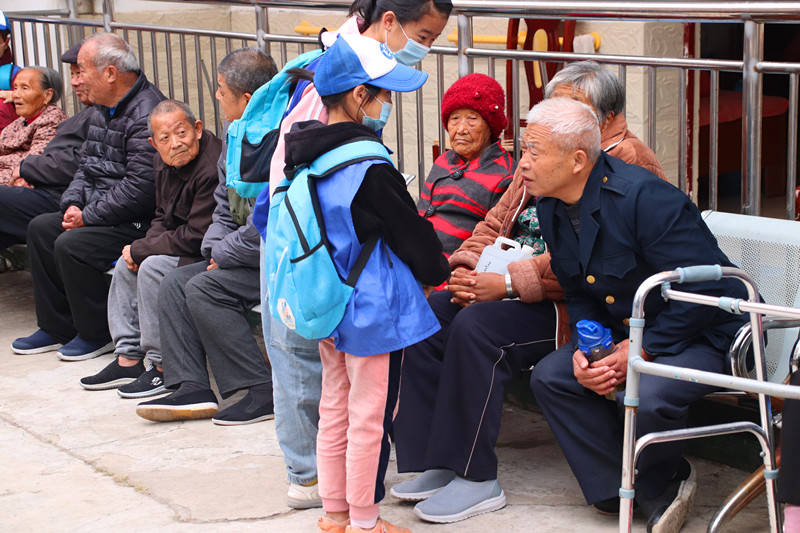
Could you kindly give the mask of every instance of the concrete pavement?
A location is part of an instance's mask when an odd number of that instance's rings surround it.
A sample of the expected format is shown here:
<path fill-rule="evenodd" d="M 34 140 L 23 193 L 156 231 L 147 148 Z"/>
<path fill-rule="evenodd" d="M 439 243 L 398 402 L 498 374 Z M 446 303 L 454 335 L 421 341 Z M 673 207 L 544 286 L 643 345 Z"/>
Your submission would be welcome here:
<path fill-rule="evenodd" d="M 95 373 L 110 361 L 110 355 L 84 362 L 61 363 L 53 353 L 29 356 L 13 355 L 8 346 L 13 339 L 36 329 L 29 272 L 0 273 L 0 531 L 175 532 L 314 532 L 319 510 L 294 511 L 285 506 L 286 481 L 281 452 L 276 441 L 273 421 L 238 427 L 217 427 L 209 421 L 158 424 L 143 420 L 135 414 L 136 400 L 121 400 L 114 391 L 87 392 L 79 386 L 78 378 Z M 542 415 L 508 406 L 498 447 L 501 467 L 498 475 L 510 503 L 504 510 L 450 525 L 428 525 L 414 517 L 411 506 L 387 497 L 382 506 L 383 516 L 416 532 L 615 532 L 617 518 L 601 516 L 585 506 L 579 489 Z M 722 499 L 746 477 L 744 472 L 697 459 L 699 490 L 693 515 L 683 531 L 702 532 Z M 725 531 L 751 533 L 768 530 L 764 499 L 760 498 L 732 521 Z M 387 487 L 408 476 L 398 475 L 393 461 L 387 474 Z M 644 530 L 639 519 L 636 530 Z"/>

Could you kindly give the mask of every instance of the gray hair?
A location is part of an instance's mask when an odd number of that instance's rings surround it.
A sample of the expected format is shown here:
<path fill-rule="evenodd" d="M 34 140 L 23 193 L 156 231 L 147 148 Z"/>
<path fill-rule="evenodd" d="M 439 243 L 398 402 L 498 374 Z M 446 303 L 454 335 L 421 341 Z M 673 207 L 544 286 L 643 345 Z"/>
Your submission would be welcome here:
<path fill-rule="evenodd" d="M 607 117 L 611 112 L 618 114 L 625 113 L 625 88 L 618 78 L 606 68 L 593 61 L 580 61 L 568 65 L 556 73 L 547 85 L 544 92 L 545 98 L 550 98 L 558 85 L 568 85 L 578 89 L 585 94 L 597 111 L 601 121 Z"/>
<path fill-rule="evenodd" d="M 148 128 L 149 136 L 153 135 L 152 121 L 154 117 L 163 114 L 179 111 L 183 111 L 187 120 L 191 126 L 195 126 L 196 118 L 190 106 L 183 102 L 176 100 L 168 99 L 160 102 L 153 108 L 148 117 Z"/>
<path fill-rule="evenodd" d="M 30 66 L 32 67 L 27 67 L 23 70 L 34 70 L 38 72 L 40 77 L 40 83 L 43 91 L 50 89 L 54 92 L 48 104 L 55 104 L 61 97 L 63 93 L 63 81 L 60 74 L 52 68 L 41 66 Z"/>
<path fill-rule="evenodd" d="M 597 116 L 589 106 L 581 102 L 563 97 L 544 99 L 534 106 L 528 114 L 527 119 L 528 124 L 539 124 L 548 128 L 551 133 L 550 138 L 553 143 L 565 152 L 571 152 L 575 150 L 583 150 L 592 161 L 596 161 L 601 151 L 601 136 Z"/>
<path fill-rule="evenodd" d="M 276 74 L 277 70 L 274 60 L 266 53 L 255 47 L 236 49 L 224 57 L 218 66 L 218 73 L 224 78 L 227 85 L 237 98 L 246 93 L 253 93 L 260 87 L 266 83 Z"/>
<path fill-rule="evenodd" d="M 112 33 L 98 33 L 87 38 L 82 47 L 91 42 L 95 43 L 96 47 L 92 62 L 99 70 L 108 66 L 113 66 L 120 72 L 138 72 L 140 69 L 139 63 L 130 45 L 117 35 Z"/>

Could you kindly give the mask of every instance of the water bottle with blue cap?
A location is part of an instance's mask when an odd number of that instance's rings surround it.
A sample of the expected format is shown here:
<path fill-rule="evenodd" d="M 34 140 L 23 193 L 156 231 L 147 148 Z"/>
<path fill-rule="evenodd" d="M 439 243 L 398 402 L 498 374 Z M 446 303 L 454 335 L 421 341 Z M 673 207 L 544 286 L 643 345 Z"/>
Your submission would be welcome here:
<path fill-rule="evenodd" d="M 595 321 L 591 320 L 579 320 L 576 326 L 578 337 L 578 347 L 590 362 L 598 361 L 604 358 L 613 352 L 615 348 L 610 329 Z"/>

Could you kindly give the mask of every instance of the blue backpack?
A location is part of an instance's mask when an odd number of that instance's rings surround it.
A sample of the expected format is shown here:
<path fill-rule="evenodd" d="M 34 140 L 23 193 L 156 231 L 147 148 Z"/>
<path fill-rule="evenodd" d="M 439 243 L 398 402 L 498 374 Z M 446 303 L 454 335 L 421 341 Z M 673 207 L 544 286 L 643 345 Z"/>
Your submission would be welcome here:
<path fill-rule="evenodd" d="M 305 67 L 322 54 L 323 50 L 314 50 L 301 55 L 290 61 L 269 81 L 254 92 L 243 113 L 242 117 L 230 123 L 227 133 L 226 172 L 226 185 L 235 190 L 242 198 L 255 198 L 269 183 L 270 162 L 278 140 L 280 123 L 290 107 L 293 85 L 289 70 Z"/>
<path fill-rule="evenodd" d="M 12 90 L 11 83 L 13 78 L 21 69 L 17 66 L 12 63 L 8 63 L 6 64 L 0 65 L 0 90 Z"/>
<path fill-rule="evenodd" d="M 354 163 L 370 160 L 384 160 L 393 165 L 388 151 L 380 142 L 372 140 L 355 140 L 321 155 L 309 165 L 296 169 L 293 176 L 286 176 L 273 193 L 268 215 L 267 233 L 270 237 L 265 244 L 265 267 L 267 275 L 270 313 L 298 335 L 308 339 L 324 339 L 329 337 L 341 322 L 357 281 L 378 241 L 378 236 L 364 244 L 347 279 L 342 279 L 333 261 L 331 245 L 327 237 L 324 220 L 320 205 L 316 182 Z"/>

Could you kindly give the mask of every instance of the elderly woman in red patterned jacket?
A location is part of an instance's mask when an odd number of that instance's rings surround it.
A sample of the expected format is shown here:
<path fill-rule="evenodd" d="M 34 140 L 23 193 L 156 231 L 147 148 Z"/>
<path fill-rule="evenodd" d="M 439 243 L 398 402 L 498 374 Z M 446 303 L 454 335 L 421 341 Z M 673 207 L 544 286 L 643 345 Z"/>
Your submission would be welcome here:
<path fill-rule="evenodd" d="M 57 126 L 67 118 L 63 110 L 53 104 L 61 97 L 63 86 L 60 75 L 52 69 L 44 67 L 30 67 L 20 71 L 14 79 L 13 102 L 19 117 L 3 129 L 0 135 L 0 185 L 12 185 L 29 186 L 19 176 L 19 165 L 29 154 L 41 154 L 48 143 L 55 137 Z"/>
<path fill-rule="evenodd" d="M 442 102 L 442 121 L 449 135 L 451 148 L 437 158 L 429 174 L 417 205 L 419 214 L 432 222 L 447 256 L 453 253 L 499 200 L 512 181 L 515 165 L 513 157 L 500 144 L 499 137 L 507 122 L 504 110 L 505 95 L 502 88 L 494 79 L 482 74 L 474 73 L 459 79 L 445 92 Z"/>

